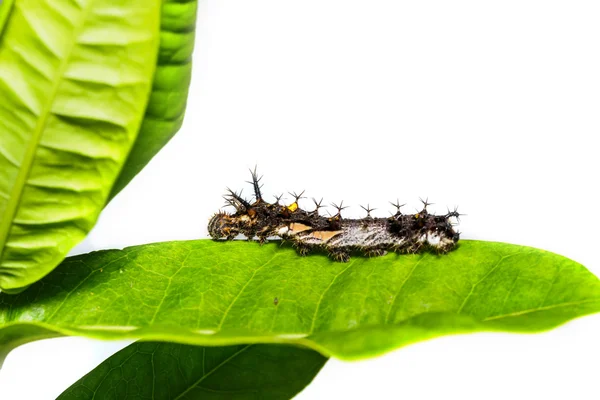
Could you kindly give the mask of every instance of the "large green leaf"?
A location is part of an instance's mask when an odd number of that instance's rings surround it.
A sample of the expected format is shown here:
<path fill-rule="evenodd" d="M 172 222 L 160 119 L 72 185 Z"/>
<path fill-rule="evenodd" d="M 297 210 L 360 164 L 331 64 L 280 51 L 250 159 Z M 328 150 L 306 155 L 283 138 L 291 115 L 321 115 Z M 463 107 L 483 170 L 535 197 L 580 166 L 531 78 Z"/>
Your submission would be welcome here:
<path fill-rule="evenodd" d="M 19 289 L 39 279 L 60 263 L 68 251 L 83 238 L 93 226 L 139 130 L 148 99 L 158 51 L 160 2 L 136 0 L 116 3 L 109 0 L 81 0 L 69 2 L 43 2 L 16 0 L 0 40 L 0 183 L 0 289 L 4 291 Z"/>
<path fill-rule="evenodd" d="M 252 399 L 290 399 L 310 383 L 328 359 L 314 351 L 298 347 L 267 344 L 220 347 L 205 347 L 155 342 L 143 343 L 137 342 L 116 353 L 65 391 L 57 400 L 68 400 L 144 398 L 160 400 L 193 399 L 229 399 L 233 400 Z"/>
<path fill-rule="evenodd" d="M 148 107 L 137 138 L 126 162 L 111 192 L 109 199 L 113 197 L 125 187 L 129 182 L 178 131 L 183 121 L 191 76 L 191 58 L 194 45 L 197 4 L 197 0 L 163 0 L 161 16 L 161 24 L 160 45 L 156 71 Z"/>
<path fill-rule="evenodd" d="M 580 264 L 550 252 L 508 244 L 476 241 L 461 241 L 459 248 L 446 255 L 389 255 L 372 259 L 355 257 L 348 263 L 331 262 L 325 255 L 298 256 L 292 248 L 273 243 L 265 245 L 243 241 L 221 242 L 200 240 L 144 245 L 120 250 L 102 251 L 69 258 L 44 279 L 17 296 L 0 295 L 0 340 L 7 348 L 26 341 L 29 335 L 83 335 L 98 338 L 139 338 L 207 345 L 220 345 L 265 342 L 298 343 L 344 359 L 356 359 L 378 354 L 414 342 L 446 334 L 480 331 L 534 332 L 549 329 L 576 317 L 600 311 L 600 281 Z"/>

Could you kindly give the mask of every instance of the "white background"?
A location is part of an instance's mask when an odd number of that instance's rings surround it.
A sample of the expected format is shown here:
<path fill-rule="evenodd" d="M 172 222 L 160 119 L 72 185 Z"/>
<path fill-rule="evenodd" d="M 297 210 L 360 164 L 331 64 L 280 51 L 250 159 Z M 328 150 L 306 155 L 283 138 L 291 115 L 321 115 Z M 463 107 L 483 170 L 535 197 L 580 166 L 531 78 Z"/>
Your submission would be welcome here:
<path fill-rule="evenodd" d="M 600 8 L 595 1 L 449 1 L 318 0 L 201 0 L 193 80 L 185 125 L 177 136 L 103 213 L 96 229 L 76 252 L 168 240 L 206 237 L 206 221 L 221 205 L 225 186 L 249 191 L 247 169 L 257 164 L 264 177 L 266 195 L 306 189 L 307 195 L 352 205 L 345 217 L 363 216 L 358 204 L 370 203 L 382 217 L 393 209 L 387 202 L 397 198 L 415 208 L 419 197 L 429 197 L 438 212 L 460 205 L 462 238 L 501 241 L 544 248 L 573 258 L 600 276 L 597 229 L 599 225 L 598 148 L 595 137 L 600 131 Z M 298 399 L 566 399 L 599 399 L 600 314 L 573 321 L 549 333 L 534 335 L 480 334 L 447 337 L 413 345 L 375 359 L 352 364 L 331 360 Z M 51 399 L 125 343 L 101 343 L 78 338 L 63 338 L 24 345 L 9 355 L 0 374 L 1 399 Z"/>

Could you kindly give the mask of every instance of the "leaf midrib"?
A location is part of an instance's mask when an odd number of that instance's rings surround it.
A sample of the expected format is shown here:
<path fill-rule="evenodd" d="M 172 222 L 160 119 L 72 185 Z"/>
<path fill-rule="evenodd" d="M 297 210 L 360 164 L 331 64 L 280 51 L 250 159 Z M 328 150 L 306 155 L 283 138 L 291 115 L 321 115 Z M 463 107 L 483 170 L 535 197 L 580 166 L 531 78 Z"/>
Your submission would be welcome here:
<path fill-rule="evenodd" d="M 253 345 L 247 345 L 236 352 L 232 355 L 227 358 L 217 365 L 194 382 L 185 390 L 178 395 L 174 400 L 179 400 L 193 389 L 199 386 L 203 381 L 214 373 L 226 364 L 237 357 L 241 354 L 249 349 Z"/>
<path fill-rule="evenodd" d="M 43 108 L 42 112 L 32 136 L 16 180 L 10 195 L 7 206 L 4 213 L 0 218 L 0 263 L 2 262 L 7 240 L 14 221 L 15 216 L 21 200 L 26 181 L 29 177 L 38 147 L 53 105 L 65 71 L 80 33 L 85 24 L 92 4 L 91 0 L 85 5 L 81 15 L 80 23 L 74 28 L 70 46 L 57 71 L 52 89 Z"/>

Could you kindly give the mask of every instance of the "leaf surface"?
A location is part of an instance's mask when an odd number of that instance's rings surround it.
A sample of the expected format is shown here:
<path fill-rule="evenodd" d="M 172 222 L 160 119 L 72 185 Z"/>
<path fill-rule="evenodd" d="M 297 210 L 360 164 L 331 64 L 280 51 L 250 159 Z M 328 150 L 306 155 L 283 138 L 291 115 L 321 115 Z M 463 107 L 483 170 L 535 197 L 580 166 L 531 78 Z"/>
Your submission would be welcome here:
<path fill-rule="evenodd" d="M 43 280 L 16 296 L 0 295 L 0 340 L 7 348 L 23 342 L 39 328 L 36 338 L 45 335 L 83 335 L 98 338 L 139 338 L 204 345 L 219 345 L 268 342 L 301 344 L 343 359 L 356 359 L 376 355 L 407 344 L 441 335 L 481 331 L 536 332 L 555 327 L 574 318 L 600 311 L 600 281 L 583 266 L 564 257 L 542 250 L 494 242 L 462 241 L 457 249 L 446 255 L 389 255 L 375 258 L 353 257 L 349 263 L 334 263 L 324 255 L 298 256 L 292 248 L 273 243 L 262 245 L 244 241 L 222 242 L 198 240 L 160 243 L 92 253 L 69 258 Z"/>
<path fill-rule="evenodd" d="M 194 45 L 197 4 L 197 0 L 162 0 L 160 45 L 156 69 L 150 98 L 140 130 L 132 149 L 109 196 L 110 200 L 123 189 L 179 130 L 183 122 L 192 70 L 192 54 Z"/>
<path fill-rule="evenodd" d="M 246 399 L 285 400 L 292 398 L 310 383 L 328 359 L 314 351 L 299 347 L 268 344 L 229 346 L 225 347 L 206 347 L 154 342 L 136 342 L 113 355 L 65 391 L 57 400 L 146 398 L 159 400 L 194 399 L 221 399 L 242 400 Z"/>
<path fill-rule="evenodd" d="M 138 0 L 118 3 L 108 0 L 84 0 L 69 2 L 43 2 L 16 0 L 0 37 L 0 181 L 0 290 L 17 291 L 41 278 L 61 262 L 69 250 L 83 238 L 95 223 L 139 130 L 148 98 L 157 58 L 160 6 L 159 0 L 146 1 Z"/>

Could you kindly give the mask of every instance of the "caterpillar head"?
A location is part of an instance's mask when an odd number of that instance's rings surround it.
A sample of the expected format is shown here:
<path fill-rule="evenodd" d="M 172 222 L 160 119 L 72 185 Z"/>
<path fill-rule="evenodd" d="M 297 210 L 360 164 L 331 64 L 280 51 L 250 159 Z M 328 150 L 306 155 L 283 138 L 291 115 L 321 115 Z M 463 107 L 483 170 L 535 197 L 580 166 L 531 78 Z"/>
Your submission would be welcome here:
<path fill-rule="evenodd" d="M 226 238 L 230 240 L 236 237 L 241 231 L 239 222 L 239 218 L 238 218 L 226 213 L 220 212 L 214 215 L 210 220 L 208 226 L 208 231 L 211 238 L 216 239 Z"/>
<path fill-rule="evenodd" d="M 416 214 L 404 214 L 398 213 L 390 218 L 390 232 L 411 238 L 409 242 L 416 243 L 409 251 L 419 248 L 424 245 L 435 250 L 440 253 L 446 253 L 454 248 L 460 237 L 460 233 L 455 230 L 450 218 L 458 218 L 459 215 L 457 211 L 449 212 L 445 215 L 437 215 L 429 214 L 425 208 Z"/>

